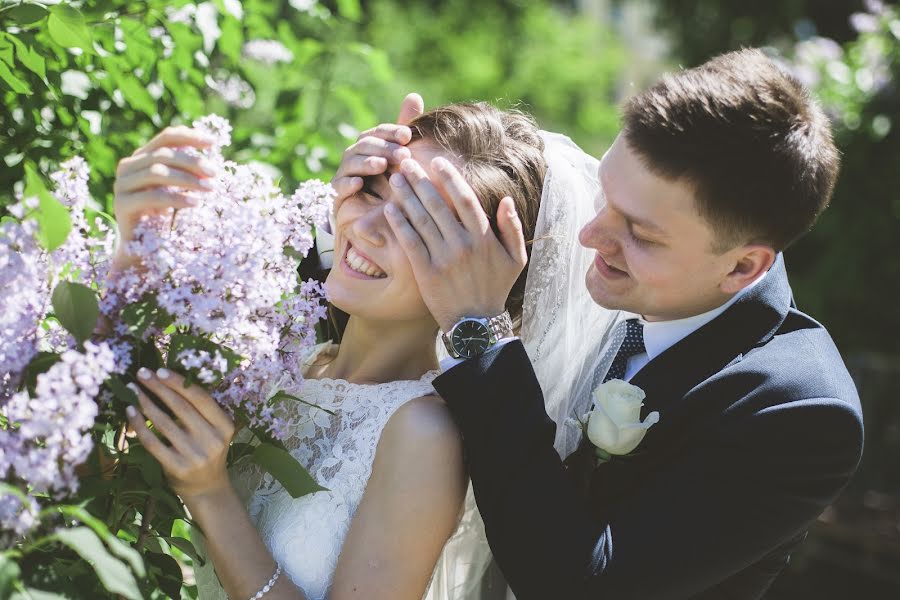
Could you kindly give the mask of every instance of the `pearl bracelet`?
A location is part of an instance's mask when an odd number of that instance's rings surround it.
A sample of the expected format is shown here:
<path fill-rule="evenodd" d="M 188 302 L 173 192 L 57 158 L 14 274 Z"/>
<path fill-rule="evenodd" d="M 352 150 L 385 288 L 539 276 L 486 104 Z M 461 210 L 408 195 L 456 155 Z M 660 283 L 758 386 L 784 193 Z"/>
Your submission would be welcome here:
<path fill-rule="evenodd" d="M 282 572 L 282 566 L 278 563 L 276 563 L 276 569 L 274 573 L 268 582 L 253 596 L 248 600 L 259 600 L 265 596 L 272 588 L 280 576 Z"/>

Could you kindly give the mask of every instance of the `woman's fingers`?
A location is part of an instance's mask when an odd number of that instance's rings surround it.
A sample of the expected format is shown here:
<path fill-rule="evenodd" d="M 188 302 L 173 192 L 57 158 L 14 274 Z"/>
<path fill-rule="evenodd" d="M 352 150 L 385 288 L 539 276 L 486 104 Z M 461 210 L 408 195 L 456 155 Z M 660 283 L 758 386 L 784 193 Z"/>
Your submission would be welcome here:
<path fill-rule="evenodd" d="M 214 185 L 207 179 L 198 177 L 192 173 L 157 162 L 144 169 L 124 175 L 116 180 L 115 189 L 116 194 L 128 193 L 143 190 L 150 187 L 175 187 L 204 192 L 214 190 Z"/>
<path fill-rule="evenodd" d="M 182 394 L 168 386 L 158 376 L 148 369 L 142 367 L 138 372 L 138 379 L 161 400 L 184 426 L 192 437 L 204 445 L 215 444 L 216 437 L 212 426 Z M 169 370 L 161 369 L 160 371 L 169 376 Z M 164 412 L 157 408 L 161 414 L 168 416 Z"/>
<path fill-rule="evenodd" d="M 174 420 L 156 405 L 138 386 L 131 384 L 130 389 L 137 395 L 143 418 L 150 421 L 155 429 L 159 431 L 169 442 L 173 448 L 182 454 L 190 450 L 190 443 L 188 434 L 177 425 Z M 139 433 L 138 427 L 134 430 Z"/>
<path fill-rule="evenodd" d="M 179 458 L 177 452 L 163 443 L 147 426 L 145 417 L 133 407 L 129 406 L 126 410 L 129 424 L 133 430 L 134 434 L 151 455 L 152 455 L 164 466 L 177 464 Z"/>
<path fill-rule="evenodd" d="M 184 377 L 177 373 L 164 369 L 158 369 L 156 374 L 160 382 L 180 397 L 186 399 L 200 415 L 220 433 L 225 439 L 230 440 L 234 433 L 234 422 L 209 393 L 196 383 L 188 387 L 184 387 Z"/>
<path fill-rule="evenodd" d="M 210 160 L 202 156 L 192 155 L 182 150 L 166 147 L 151 152 L 125 158 L 120 161 L 117 168 L 117 177 L 124 177 L 148 168 L 157 163 L 185 171 L 201 178 L 211 177 L 217 175 L 214 166 Z"/>
<path fill-rule="evenodd" d="M 214 140 L 207 135 L 197 130 L 184 126 L 172 126 L 166 128 L 158 134 L 145 145 L 134 152 L 133 156 L 148 153 L 163 147 L 183 147 L 188 146 L 200 149 L 205 149 L 209 147 L 213 144 Z"/>

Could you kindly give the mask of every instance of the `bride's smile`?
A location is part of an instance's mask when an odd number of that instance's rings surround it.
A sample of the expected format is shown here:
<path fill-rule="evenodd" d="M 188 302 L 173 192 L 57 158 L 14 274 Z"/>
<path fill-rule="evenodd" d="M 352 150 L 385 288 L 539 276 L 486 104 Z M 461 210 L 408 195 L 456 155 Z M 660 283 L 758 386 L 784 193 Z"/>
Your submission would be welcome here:
<path fill-rule="evenodd" d="M 387 278 L 387 274 L 372 260 L 361 252 L 354 248 L 352 244 L 348 240 L 346 250 L 341 265 L 347 271 L 350 276 L 362 279 L 375 280 Z"/>

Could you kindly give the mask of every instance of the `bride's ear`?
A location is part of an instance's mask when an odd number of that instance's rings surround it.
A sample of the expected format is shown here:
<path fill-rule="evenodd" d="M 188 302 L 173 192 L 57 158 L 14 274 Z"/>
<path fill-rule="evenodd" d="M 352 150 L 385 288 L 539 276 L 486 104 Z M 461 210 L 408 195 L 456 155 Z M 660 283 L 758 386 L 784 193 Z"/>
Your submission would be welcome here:
<path fill-rule="evenodd" d="M 405 125 L 409 123 L 424 112 L 424 99 L 417 93 L 409 93 L 404 99 L 402 103 L 397 121 L 398 124 Z"/>
<path fill-rule="evenodd" d="M 752 244 L 740 248 L 740 255 L 736 259 L 734 268 L 725 278 L 720 285 L 722 292 L 730 295 L 738 292 L 752 283 L 771 268 L 776 258 L 776 251 L 772 247 L 761 244 Z"/>

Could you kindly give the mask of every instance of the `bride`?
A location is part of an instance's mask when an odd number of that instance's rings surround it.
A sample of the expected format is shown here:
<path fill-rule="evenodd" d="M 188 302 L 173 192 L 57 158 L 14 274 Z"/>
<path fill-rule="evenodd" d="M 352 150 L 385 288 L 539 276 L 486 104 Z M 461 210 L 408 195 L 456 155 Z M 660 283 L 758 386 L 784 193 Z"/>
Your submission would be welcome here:
<path fill-rule="evenodd" d="M 575 307 L 565 290 L 578 289 L 584 270 L 574 232 L 592 213 L 596 190 L 590 187 L 596 165 L 565 138 L 539 132 L 530 118 L 480 103 L 452 105 L 416 116 L 407 126 L 380 126 L 346 151 L 339 174 L 345 187 L 356 188 L 336 205 L 333 220 L 336 259 L 325 284 L 332 304 L 350 315 L 340 344 L 320 344 L 305 359 L 305 379 L 300 390 L 287 390 L 330 412 L 297 403 L 286 404 L 291 424 L 287 448 L 327 490 L 293 500 L 270 476 L 246 466 L 227 473 L 224 461 L 235 429 L 230 419 L 199 386 L 183 387 L 181 377 L 165 370 L 138 372 L 140 384 L 161 399 L 176 419 L 139 392 L 141 412 L 130 410 L 129 420 L 142 444 L 156 457 L 204 535 L 208 562 L 196 572 L 200 598 L 372 598 L 409 599 L 474 598 L 490 555 L 467 480 L 458 431 L 430 382 L 438 375 L 437 326 L 423 302 L 406 258 L 384 217 L 384 208 L 398 194 L 389 174 L 404 168 L 422 168 L 429 176 L 432 160 L 441 156 L 461 169 L 497 229 L 512 198 L 525 234 L 541 257 L 515 282 L 506 307 L 544 372 L 560 390 L 578 378 L 588 348 L 559 345 L 561 337 L 547 333 L 596 327 L 606 315 L 592 314 L 593 303 Z M 167 130 L 119 165 L 115 205 L 124 241 L 141 214 L 166 206 L 189 207 L 173 188 L 204 190 L 205 165 L 176 148 L 206 145 L 195 131 L 177 128 Z M 569 413 L 550 386 L 547 398 L 549 414 L 561 424 Z M 548 162 L 563 187 L 578 187 L 579 195 L 555 192 L 544 183 Z M 560 452 L 570 451 L 566 427 L 559 427 Z M 135 260 L 123 254 L 115 261 L 118 269 Z M 148 420 L 169 444 L 162 442 L 147 426 Z M 545 142 L 559 151 L 545 158 Z M 539 318 L 566 323 L 550 327 Z M 554 196 L 553 209 L 541 204 Z"/>

